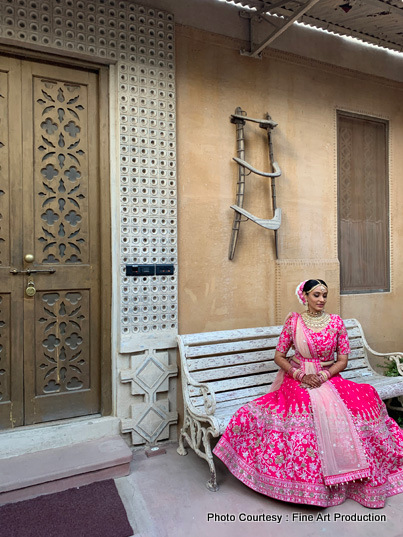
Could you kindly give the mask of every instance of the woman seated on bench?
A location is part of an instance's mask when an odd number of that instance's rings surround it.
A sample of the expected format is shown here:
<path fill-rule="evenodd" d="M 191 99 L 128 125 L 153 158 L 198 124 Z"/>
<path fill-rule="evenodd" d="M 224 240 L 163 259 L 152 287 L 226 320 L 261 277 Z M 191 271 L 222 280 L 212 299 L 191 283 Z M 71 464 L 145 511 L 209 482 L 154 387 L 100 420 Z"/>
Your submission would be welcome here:
<path fill-rule="evenodd" d="M 249 403 L 237 411 L 215 448 L 214 452 L 238 479 L 256 491 L 277 499 L 326 507 L 337 505 L 350 498 L 367 507 L 374 508 L 384 507 L 386 497 L 403 492 L 403 433 L 398 426 L 388 415 L 384 404 L 373 387 L 367 384 L 358 384 L 342 378 L 339 373 L 346 368 L 350 349 L 346 330 L 341 317 L 324 312 L 328 290 L 324 280 L 306 280 L 297 287 L 296 293 L 301 303 L 308 306 L 303 314 L 293 313 L 287 317 L 276 348 L 275 361 L 281 368 L 269 393 Z M 295 346 L 295 356 L 287 360 L 286 355 L 291 346 Z"/>

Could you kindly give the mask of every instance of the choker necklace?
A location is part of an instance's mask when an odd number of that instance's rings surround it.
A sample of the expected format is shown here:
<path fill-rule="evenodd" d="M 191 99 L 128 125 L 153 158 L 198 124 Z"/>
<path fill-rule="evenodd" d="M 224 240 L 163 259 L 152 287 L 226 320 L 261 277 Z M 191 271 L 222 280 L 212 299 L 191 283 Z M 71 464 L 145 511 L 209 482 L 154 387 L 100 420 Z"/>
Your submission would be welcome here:
<path fill-rule="evenodd" d="M 316 332 L 323 330 L 328 324 L 330 320 L 330 315 L 323 311 L 317 313 L 319 314 L 312 314 L 307 311 L 301 314 L 303 320 L 305 325 L 310 329 Z"/>
<path fill-rule="evenodd" d="M 324 311 L 314 312 L 312 312 L 308 310 L 305 312 L 311 317 L 317 318 L 322 316 L 324 313 Z"/>

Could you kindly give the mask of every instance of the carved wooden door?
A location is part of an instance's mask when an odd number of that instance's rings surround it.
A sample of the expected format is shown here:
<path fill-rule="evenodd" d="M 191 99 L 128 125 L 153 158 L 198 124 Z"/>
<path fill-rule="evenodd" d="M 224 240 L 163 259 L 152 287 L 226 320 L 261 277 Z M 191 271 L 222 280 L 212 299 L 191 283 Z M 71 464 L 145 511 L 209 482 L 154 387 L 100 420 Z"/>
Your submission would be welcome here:
<path fill-rule="evenodd" d="M 96 413 L 100 411 L 99 286 L 99 211 L 98 82 L 96 73 L 3 57 L 0 61 L 0 214 L 0 427 L 4 428 Z"/>

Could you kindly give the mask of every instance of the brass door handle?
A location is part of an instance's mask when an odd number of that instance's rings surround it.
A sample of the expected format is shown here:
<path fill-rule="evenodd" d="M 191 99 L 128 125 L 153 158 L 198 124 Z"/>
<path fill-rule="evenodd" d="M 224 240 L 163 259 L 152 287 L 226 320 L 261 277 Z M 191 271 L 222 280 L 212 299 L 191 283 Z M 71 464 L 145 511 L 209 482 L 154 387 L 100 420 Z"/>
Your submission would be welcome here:
<path fill-rule="evenodd" d="M 34 255 L 32 254 L 26 254 L 24 257 L 25 262 L 28 263 L 32 263 L 34 260 Z"/>
<path fill-rule="evenodd" d="M 27 296 L 32 297 L 36 294 L 36 290 L 34 282 L 31 280 L 29 280 L 25 291 Z"/>

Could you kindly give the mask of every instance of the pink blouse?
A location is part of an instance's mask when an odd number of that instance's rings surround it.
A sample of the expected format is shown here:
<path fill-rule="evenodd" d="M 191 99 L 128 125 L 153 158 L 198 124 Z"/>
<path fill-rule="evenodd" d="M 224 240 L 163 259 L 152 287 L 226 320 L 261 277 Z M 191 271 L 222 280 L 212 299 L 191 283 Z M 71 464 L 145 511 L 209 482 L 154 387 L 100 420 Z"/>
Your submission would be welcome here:
<path fill-rule="evenodd" d="M 315 358 L 325 362 L 334 359 L 334 353 L 345 355 L 349 354 L 350 348 L 347 332 L 341 317 L 331 313 L 329 323 L 322 331 L 316 332 L 308 328 L 308 332 L 316 355 Z M 286 354 L 294 342 L 295 327 L 297 318 L 300 314 L 294 312 L 287 320 L 280 335 L 276 350 Z"/>

